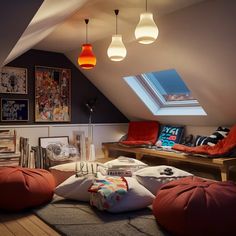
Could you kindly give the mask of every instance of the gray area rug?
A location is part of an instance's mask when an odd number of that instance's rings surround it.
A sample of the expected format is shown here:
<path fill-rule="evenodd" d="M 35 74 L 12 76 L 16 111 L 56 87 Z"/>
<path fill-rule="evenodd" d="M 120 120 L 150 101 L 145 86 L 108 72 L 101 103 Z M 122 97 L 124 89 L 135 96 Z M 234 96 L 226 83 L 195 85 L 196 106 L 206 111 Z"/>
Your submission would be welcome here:
<path fill-rule="evenodd" d="M 62 235 L 71 236 L 109 236 L 147 236 L 172 236 L 166 232 L 158 226 L 150 208 L 148 208 L 141 210 L 117 214 L 100 211 L 92 207 L 87 203 L 83 203 L 76 201 L 66 200 L 62 198 L 56 197 L 50 204 L 34 210 L 34 213 L 46 223 L 49 225 Z"/>

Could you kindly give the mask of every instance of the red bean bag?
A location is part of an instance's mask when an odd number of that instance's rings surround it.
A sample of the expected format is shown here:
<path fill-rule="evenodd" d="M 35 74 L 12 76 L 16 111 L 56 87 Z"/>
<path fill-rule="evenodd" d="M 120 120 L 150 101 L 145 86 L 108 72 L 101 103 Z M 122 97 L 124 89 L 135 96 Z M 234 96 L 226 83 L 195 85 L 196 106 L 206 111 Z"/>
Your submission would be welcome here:
<path fill-rule="evenodd" d="M 219 236 L 228 235 L 226 236 L 236 235 L 236 216 L 235 218 L 236 210 L 236 185 L 232 182 L 217 182 L 196 177 L 187 177 L 182 179 L 170 182 L 162 187 L 157 194 L 156 198 L 153 203 L 153 212 L 159 224 L 175 235 L 188 236 Z"/>
<path fill-rule="evenodd" d="M 18 211 L 23 209 L 32 207 L 37 206 L 49 202 L 52 198 L 54 193 L 55 183 L 54 179 L 51 173 L 45 170 L 41 169 L 32 169 L 17 167 L 0 167 L 0 187 L 1 191 L 0 196 L 0 209 L 12 211 Z"/>

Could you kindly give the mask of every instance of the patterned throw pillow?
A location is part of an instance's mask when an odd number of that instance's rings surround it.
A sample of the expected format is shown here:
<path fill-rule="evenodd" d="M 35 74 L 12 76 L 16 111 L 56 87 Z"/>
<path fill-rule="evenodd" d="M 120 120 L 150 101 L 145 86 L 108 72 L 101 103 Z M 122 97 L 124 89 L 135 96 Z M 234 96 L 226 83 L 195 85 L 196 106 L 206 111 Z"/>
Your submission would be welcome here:
<path fill-rule="evenodd" d="M 218 127 L 216 131 L 208 137 L 204 136 L 199 136 L 197 137 L 195 142 L 195 146 L 204 145 L 215 146 L 218 142 L 219 141 L 226 137 L 228 134 L 230 130 L 230 129 L 223 127 Z"/>
<path fill-rule="evenodd" d="M 93 183 L 88 190 L 91 193 L 90 198 L 90 205 L 97 207 L 100 210 L 107 210 L 111 208 L 116 204 L 120 202 L 128 190 L 128 186 L 126 181 L 125 178 L 116 176 L 109 176 L 102 179 L 96 179 Z"/>
<path fill-rule="evenodd" d="M 166 125 L 164 126 L 162 126 L 160 134 L 158 140 L 156 144 L 157 146 L 172 147 L 175 143 L 179 143 L 181 139 L 183 134 L 184 128 L 183 126 L 177 126 L 179 127 L 174 126 L 170 126 Z"/>

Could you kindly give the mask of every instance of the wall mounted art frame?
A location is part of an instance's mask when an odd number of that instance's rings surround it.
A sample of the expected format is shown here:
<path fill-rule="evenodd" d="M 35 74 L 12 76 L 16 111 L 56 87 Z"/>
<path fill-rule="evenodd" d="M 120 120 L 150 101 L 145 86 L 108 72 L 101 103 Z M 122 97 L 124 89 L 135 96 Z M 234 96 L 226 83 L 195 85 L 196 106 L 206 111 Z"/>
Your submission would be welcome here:
<path fill-rule="evenodd" d="M 56 68 L 50 67 L 36 66 L 35 69 L 35 122 L 71 122 L 71 73 L 70 69 Z"/>
<path fill-rule="evenodd" d="M 7 122 L 14 121 L 29 121 L 29 100 L 27 99 L 16 99 L 6 98 L 2 98 L 1 101 L 1 121 Z"/>
<path fill-rule="evenodd" d="M 27 94 L 27 69 L 25 68 L 9 67 L 5 66 L 7 67 L 2 67 L 2 69 L 0 71 L 0 93 L 22 94 Z"/>

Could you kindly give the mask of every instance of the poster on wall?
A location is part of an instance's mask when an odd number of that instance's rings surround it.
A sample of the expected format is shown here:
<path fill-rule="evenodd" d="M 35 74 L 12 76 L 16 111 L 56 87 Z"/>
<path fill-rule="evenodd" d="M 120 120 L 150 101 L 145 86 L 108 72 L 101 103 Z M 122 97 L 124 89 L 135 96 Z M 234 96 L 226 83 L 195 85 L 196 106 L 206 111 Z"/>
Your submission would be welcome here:
<path fill-rule="evenodd" d="M 35 68 L 35 122 L 69 122 L 71 119 L 71 74 L 70 69 L 57 68 L 37 66 Z"/>
<path fill-rule="evenodd" d="M 2 68 L 0 71 L 0 93 L 23 94 L 27 94 L 27 70 L 26 68 L 8 67 L 2 67 Z"/>
<path fill-rule="evenodd" d="M 7 121 L 5 122 L 12 121 L 28 121 L 29 119 L 29 100 L 27 99 L 16 99 L 2 98 L 1 101 L 1 121 Z"/>

